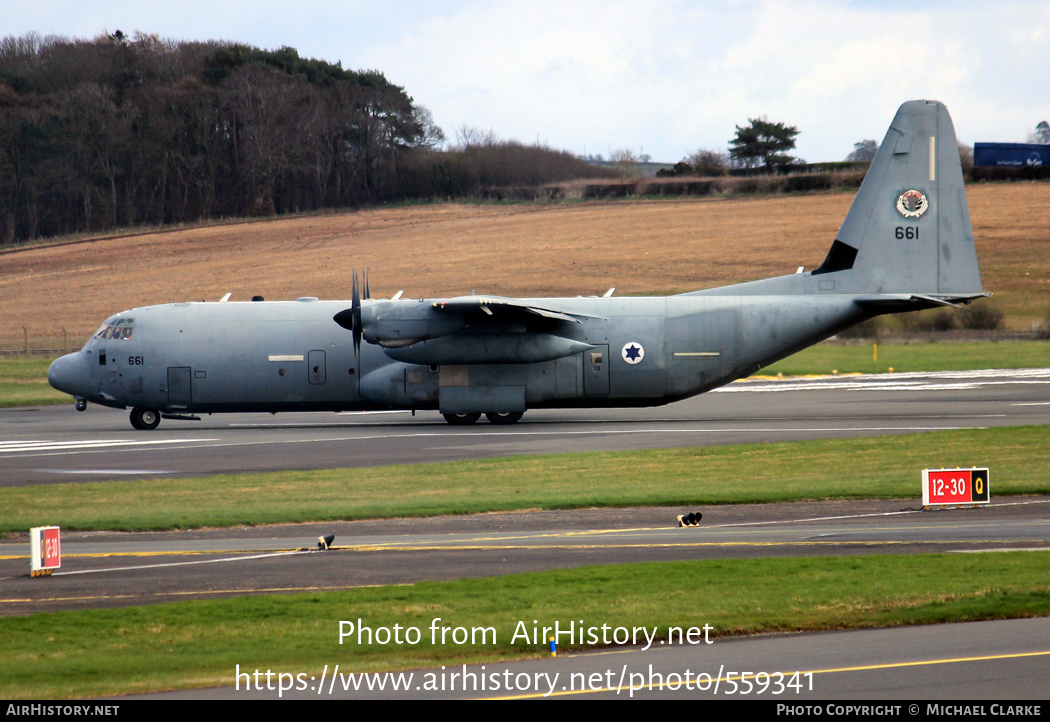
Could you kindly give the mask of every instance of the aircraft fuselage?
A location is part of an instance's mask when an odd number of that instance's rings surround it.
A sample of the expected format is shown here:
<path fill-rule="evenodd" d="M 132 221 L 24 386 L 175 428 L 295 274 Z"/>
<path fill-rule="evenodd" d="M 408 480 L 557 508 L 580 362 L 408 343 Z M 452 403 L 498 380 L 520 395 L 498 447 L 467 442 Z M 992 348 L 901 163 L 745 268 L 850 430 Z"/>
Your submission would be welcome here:
<path fill-rule="evenodd" d="M 799 299 L 776 296 L 728 297 L 684 295 L 667 297 L 542 299 L 544 303 L 582 316 L 578 323 L 546 319 L 499 328 L 466 329 L 438 339 L 390 350 L 364 343 L 356 359 L 349 333 L 332 320 L 346 301 L 316 301 L 170 304 L 138 308 L 113 316 L 82 350 L 57 361 L 51 375 L 52 384 L 80 398 L 115 408 L 140 407 L 172 414 L 261 411 L 331 411 L 393 409 L 439 409 L 444 413 L 522 412 L 527 408 L 660 405 L 723 385 L 853 324 L 865 313 L 846 295 L 808 298 L 800 314 Z M 489 358 L 491 363 L 457 363 L 456 352 L 467 358 Z M 408 363 L 391 357 L 408 357 L 437 363 Z"/>

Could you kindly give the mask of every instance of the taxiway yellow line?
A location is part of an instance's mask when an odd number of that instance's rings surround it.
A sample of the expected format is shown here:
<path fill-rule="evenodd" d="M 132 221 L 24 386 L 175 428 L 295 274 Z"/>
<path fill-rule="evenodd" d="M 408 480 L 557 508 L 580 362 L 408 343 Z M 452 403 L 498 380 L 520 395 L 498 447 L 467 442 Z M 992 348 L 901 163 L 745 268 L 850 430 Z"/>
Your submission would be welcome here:
<path fill-rule="evenodd" d="M 374 588 L 382 586 L 405 586 L 396 584 L 386 584 L 384 585 L 358 585 L 313 587 L 281 587 L 277 588 L 204 590 L 194 591 L 157 592 L 138 594 L 102 595 L 57 597 L 0 599 L 0 604 L 32 603 L 43 602 L 74 602 L 129 599 L 140 599 L 156 597 L 209 596 L 235 594 L 250 594 L 283 593 L 329 591 L 342 591 L 355 589 Z"/>
<path fill-rule="evenodd" d="M 527 544 L 514 545 L 498 544 L 493 545 L 471 544 L 455 545 L 375 546 L 333 547 L 331 551 L 409 552 L 432 551 L 469 551 L 490 550 L 494 551 L 563 549 L 564 550 L 694 548 L 733 548 L 792 547 L 819 547 L 846 546 L 861 547 L 923 545 L 959 545 L 974 546 L 982 544 L 1003 544 L 1002 540 L 913 540 L 851 541 L 841 540 L 837 541 L 786 541 L 694 542 L 633 544 L 626 543 L 600 544 Z M 1042 539 L 1032 540 L 1015 540 L 1010 543 L 1027 544 L 1041 544 L 1047 541 Z"/>
<path fill-rule="evenodd" d="M 723 677 L 711 678 L 711 684 L 753 680 L 760 674 L 776 675 L 781 673 L 786 679 L 793 676 L 816 675 L 861 672 L 940 665 L 1038 657 L 1050 655 L 1050 650 L 1039 651 L 927 660 L 911 662 L 895 662 L 879 664 L 811 670 L 795 670 L 775 672 L 730 674 Z M 494 700 L 535 699 L 601 693 L 618 693 L 626 690 L 615 687 L 606 687 L 599 689 L 577 690 L 568 690 L 546 694 L 540 693 L 489 698 L 483 698 Z M 671 685 L 667 681 L 654 685 L 650 685 L 634 690 L 638 692 L 660 690 Z M 679 682 L 674 685 L 676 690 L 684 685 Z M 695 691 L 695 687 L 686 691 Z"/>

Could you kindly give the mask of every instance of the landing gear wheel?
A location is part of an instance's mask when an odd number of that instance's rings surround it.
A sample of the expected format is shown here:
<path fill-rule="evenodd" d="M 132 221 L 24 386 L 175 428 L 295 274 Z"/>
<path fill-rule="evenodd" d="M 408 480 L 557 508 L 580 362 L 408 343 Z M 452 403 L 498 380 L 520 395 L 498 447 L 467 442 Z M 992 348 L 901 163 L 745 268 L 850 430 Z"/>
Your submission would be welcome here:
<path fill-rule="evenodd" d="M 159 411 L 148 409 L 144 409 L 136 407 L 131 411 L 130 418 L 131 425 L 138 430 L 153 430 L 159 425 L 161 418 Z"/>
<path fill-rule="evenodd" d="M 490 423 L 496 425 L 510 425 L 519 421 L 523 417 L 523 412 L 513 412 L 497 413 L 494 412 L 485 414 Z"/>
<path fill-rule="evenodd" d="M 480 418 L 480 413 L 469 413 L 465 414 L 443 414 L 443 416 L 449 425 L 471 425 L 477 422 Z"/>

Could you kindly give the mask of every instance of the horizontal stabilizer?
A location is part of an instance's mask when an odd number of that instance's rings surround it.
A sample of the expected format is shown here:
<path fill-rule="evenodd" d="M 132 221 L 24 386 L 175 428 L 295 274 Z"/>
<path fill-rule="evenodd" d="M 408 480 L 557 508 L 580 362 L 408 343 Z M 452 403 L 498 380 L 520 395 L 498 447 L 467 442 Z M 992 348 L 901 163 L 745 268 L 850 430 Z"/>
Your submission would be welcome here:
<path fill-rule="evenodd" d="M 890 308 L 904 310 L 899 307 L 914 306 L 925 308 L 940 306 L 960 308 L 976 299 L 992 296 L 990 293 L 983 293 L 944 295 L 916 294 L 882 294 L 854 299 L 856 303 L 861 306 L 886 310 Z"/>

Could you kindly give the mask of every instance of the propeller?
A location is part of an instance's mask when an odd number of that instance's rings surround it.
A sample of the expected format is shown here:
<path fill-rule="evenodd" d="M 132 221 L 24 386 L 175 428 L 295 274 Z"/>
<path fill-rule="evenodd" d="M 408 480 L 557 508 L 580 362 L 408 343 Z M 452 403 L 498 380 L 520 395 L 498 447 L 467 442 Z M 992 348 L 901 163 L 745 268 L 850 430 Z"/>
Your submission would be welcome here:
<path fill-rule="evenodd" d="M 352 332 L 353 345 L 355 357 L 359 358 L 361 342 L 363 331 L 361 310 L 362 304 L 361 286 L 363 285 L 365 299 L 370 296 L 367 268 L 363 273 L 363 280 L 359 280 L 357 269 L 352 270 L 352 288 L 351 307 L 336 314 L 332 319 L 340 326 Z"/>

